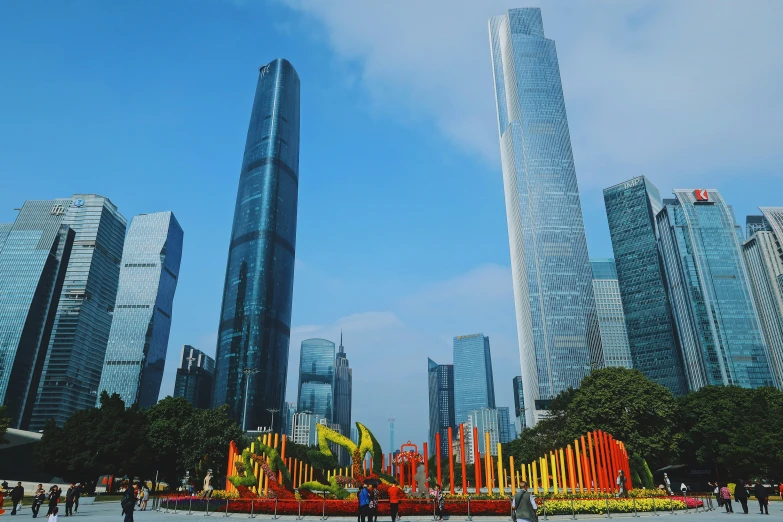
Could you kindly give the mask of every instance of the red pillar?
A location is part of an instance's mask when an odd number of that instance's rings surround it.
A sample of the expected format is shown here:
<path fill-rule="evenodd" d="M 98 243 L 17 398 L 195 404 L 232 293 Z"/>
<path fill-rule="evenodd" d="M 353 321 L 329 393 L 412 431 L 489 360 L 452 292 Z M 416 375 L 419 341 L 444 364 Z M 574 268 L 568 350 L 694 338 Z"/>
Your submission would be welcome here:
<path fill-rule="evenodd" d="M 466 454 L 465 449 L 464 430 L 464 426 L 461 422 L 459 428 L 461 459 L 462 490 L 462 494 L 467 494 L 466 467 Z"/>
<path fill-rule="evenodd" d="M 428 457 L 428 446 L 427 442 L 423 442 L 423 454 L 425 470 L 425 475 L 427 482 L 428 484 L 429 482 L 429 478 Z"/>
<path fill-rule="evenodd" d="M 449 461 L 450 483 L 450 492 L 453 496 L 455 493 L 454 467 L 453 452 L 453 446 L 452 442 L 453 438 L 452 428 L 450 426 L 448 429 L 448 455 Z"/>
<path fill-rule="evenodd" d="M 597 477 L 596 484 L 598 491 L 605 491 L 605 475 L 603 469 L 603 465 L 601 455 L 599 438 L 598 437 L 598 431 L 592 432 L 592 437 L 595 457 L 596 473 Z"/>
<path fill-rule="evenodd" d="M 608 451 L 607 438 L 605 433 L 599 430 L 600 449 L 601 449 L 603 465 L 605 485 L 606 485 L 606 491 L 609 492 L 613 490 L 611 485 L 612 483 L 609 458 L 608 457 Z"/>
<path fill-rule="evenodd" d="M 473 448 L 474 460 L 475 482 L 476 494 L 479 494 L 481 487 L 481 459 L 479 453 L 478 436 L 478 432 L 477 427 L 473 427 Z"/>
<path fill-rule="evenodd" d="M 436 432 L 436 462 L 437 482 L 442 488 L 442 483 L 441 460 L 441 441 L 440 432 Z"/>

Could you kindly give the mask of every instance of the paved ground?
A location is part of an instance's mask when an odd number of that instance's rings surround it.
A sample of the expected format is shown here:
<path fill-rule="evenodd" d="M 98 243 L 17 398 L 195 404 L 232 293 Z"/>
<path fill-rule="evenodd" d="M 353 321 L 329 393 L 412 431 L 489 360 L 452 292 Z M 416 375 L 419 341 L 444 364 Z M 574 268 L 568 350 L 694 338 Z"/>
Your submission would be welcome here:
<path fill-rule="evenodd" d="M 678 522 L 728 522 L 732 520 L 736 522 L 779 522 L 783 516 L 783 502 L 770 502 L 770 516 L 759 515 L 756 510 L 758 506 L 754 498 L 749 502 L 750 514 L 746 515 L 736 512 L 738 504 L 734 503 L 735 513 L 731 515 L 721 511 L 691 513 L 677 512 L 673 515 L 663 512 L 658 518 L 649 513 L 641 514 L 640 518 L 655 519 L 655 522 L 663 522 L 667 519 Z M 90 519 L 98 521 L 122 520 L 119 502 L 101 502 L 82 507 L 75 517 L 74 522 L 82 519 L 86 522 Z M 135 522 L 184 522 L 188 520 L 199 520 L 205 517 L 204 513 L 194 513 L 188 516 L 187 512 L 169 513 L 151 511 L 136 511 L 134 515 Z M 249 519 L 249 515 L 234 513 L 227 517 L 217 514 L 211 514 L 213 518 Z M 606 520 L 604 516 L 590 515 L 578 515 L 577 520 Z M 402 522 L 424 522 L 432 519 L 428 517 L 405 517 Z M 499 517 L 474 517 L 475 521 L 488 521 L 503 522 L 507 520 Z M 328 520 L 334 522 L 355 522 L 355 518 L 343 518 L 329 517 Z M 555 521 L 563 522 L 571 520 L 570 516 L 547 517 Z M 283 516 L 278 519 L 284 522 L 296 522 L 296 516 Z M 256 520 L 273 520 L 272 515 L 257 515 Z M 613 519 L 631 519 L 633 515 L 612 515 Z M 313 522 L 320 521 L 320 517 L 304 517 L 304 522 Z M 21 514 L 25 519 L 31 516 L 29 509 L 25 509 Z M 465 517 L 451 517 L 453 522 L 463 522 Z M 379 522 L 391 522 L 386 518 L 381 518 Z M 60 517 L 61 522 L 66 519 Z"/>

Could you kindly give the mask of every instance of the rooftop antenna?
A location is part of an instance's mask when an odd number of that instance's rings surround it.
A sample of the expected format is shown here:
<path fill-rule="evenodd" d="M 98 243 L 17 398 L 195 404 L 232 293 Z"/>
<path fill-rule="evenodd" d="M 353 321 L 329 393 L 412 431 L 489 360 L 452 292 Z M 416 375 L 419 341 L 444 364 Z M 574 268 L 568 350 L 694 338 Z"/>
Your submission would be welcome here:
<path fill-rule="evenodd" d="M 395 450 L 394 439 L 394 427 L 395 419 L 394 417 L 390 417 L 388 418 L 389 426 L 389 433 L 390 447 L 392 454 Z"/>

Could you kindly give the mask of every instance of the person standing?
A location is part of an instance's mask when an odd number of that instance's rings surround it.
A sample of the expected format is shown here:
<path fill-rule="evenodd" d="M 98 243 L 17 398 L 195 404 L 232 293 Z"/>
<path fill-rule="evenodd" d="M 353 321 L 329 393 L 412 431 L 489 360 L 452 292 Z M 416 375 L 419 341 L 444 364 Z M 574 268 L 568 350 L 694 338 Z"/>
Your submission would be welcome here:
<path fill-rule="evenodd" d="M 436 514 L 437 520 L 442 521 L 443 519 L 443 515 L 445 500 L 441 485 L 437 483 L 435 491 L 435 496 Z"/>
<path fill-rule="evenodd" d="M 624 497 L 624 498 L 628 496 L 626 485 L 627 480 L 624 474 L 624 470 L 618 470 L 618 475 L 616 481 L 618 488 L 618 497 Z"/>
<path fill-rule="evenodd" d="M 369 487 L 370 500 L 369 501 L 369 522 L 377 522 L 377 515 L 379 496 L 379 491 L 372 483 Z"/>
<path fill-rule="evenodd" d="M 142 488 L 142 497 L 143 499 L 142 504 L 140 509 L 141 511 L 145 511 L 146 510 L 148 501 L 150 497 L 150 491 L 146 485 L 145 483 Z"/>
<path fill-rule="evenodd" d="M 59 502 L 61 495 L 61 491 L 57 485 L 53 485 L 50 489 L 49 500 L 49 508 L 47 514 L 49 516 L 57 512 L 57 505 Z"/>
<path fill-rule="evenodd" d="M 41 484 L 39 484 L 34 496 L 31 508 L 33 513 L 33 518 L 37 518 L 40 508 L 46 500 L 46 493 Z"/>
<path fill-rule="evenodd" d="M 740 479 L 736 483 L 734 495 L 735 500 L 741 504 L 744 514 L 748 514 L 748 503 L 749 493 L 745 486 L 744 480 Z"/>
<path fill-rule="evenodd" d="M 76 489 L 75 484 L 72 483 L 66 492 L 65 496 L 66 504 L 66 509 L 65 516 L 67 517 L 73 515 L 74 494 Z"/>
<path fill-rule="evenodd" d="M 526 481 L 522 481 L 517 492 L 512 501 L 512 509 L 514 510 L 515 520 L 529 522 L 538 522 L 537 507 L 538 507 L 532 494 L 528 490 L 528 484 Z"/>
<path fill-rule="evenodd" d="M 760 510 L 760 514 L 764 514 L 769 515 L 768 508 L 768 494 L 767 490 L 761 482 L 757 482 L 754 488 L 754 493 L 758 501 Z"/>
<path fill-rule="evenodd" d="M 392 483 L 388 490 L 391 518 L 391 522 L 396 522 L 398 512 L 399 502 L 399 498 L 401 491 L 397 484 Z"/>
<path fill-rule="evenodd" d="M 358 496 L 360 522 L 366 522 L 366 518 L 369 511 L 370 495 L 367 488 L 367 484 L 364 484 L 361 489 Z"/>
<path fill-rule="evenodd" d="M 75 488 L 74 495 L 74 501 L 73 510 L 74 512 L 78 512 L 79 502 L 80 496 L 82 495 L 83 491 L 83 486 L 79 483 L 77 483 Z"/>
<path fill-rule="evenodd" d="M 17 511 L 21 506 L 21 503 L 24 496 L 24 489 L 21 482 L 18 482 L 16 486 L 11 490 L 10 495 L 13 504 L 12 509 L 11 515 L 16 515 Z"/>
<path fill-rule="evenodd" d="M 726 513 L 733 513 L 733 510 L 731 497 L 731 493 L 727 486 L 723 485 L 720 489 L 721 498 L 726 508 Z"/>
<path fill-rule="evenodd" d="M 122 513 L 124 516 L 124 522 L 133 522 L 133 512 L 135 508 L 136 501 L 136 497 L 135 486 L 128 485 L 125 492 L 120 502 L 121 502 Z"/>

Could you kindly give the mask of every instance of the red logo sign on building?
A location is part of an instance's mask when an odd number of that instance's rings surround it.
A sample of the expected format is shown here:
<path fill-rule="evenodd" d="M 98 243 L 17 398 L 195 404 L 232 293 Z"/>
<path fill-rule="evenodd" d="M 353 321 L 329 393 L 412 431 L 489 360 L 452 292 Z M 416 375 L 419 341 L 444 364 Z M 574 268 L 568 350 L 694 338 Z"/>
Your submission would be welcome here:
<path fill-rule="evenodd" d="M 696 201 L 709 201 L 709 195 L 707 190 L 705 189 L 696 189 L 695 191 L 694 189 L 694 194 Z"/>

